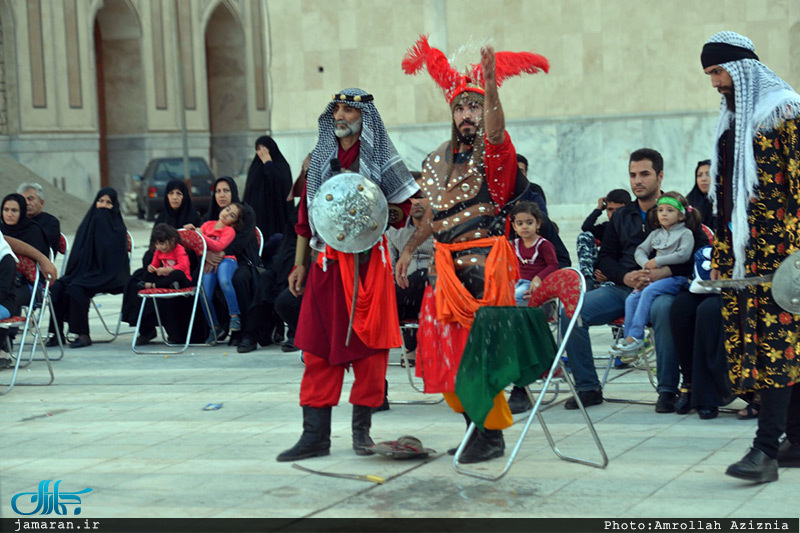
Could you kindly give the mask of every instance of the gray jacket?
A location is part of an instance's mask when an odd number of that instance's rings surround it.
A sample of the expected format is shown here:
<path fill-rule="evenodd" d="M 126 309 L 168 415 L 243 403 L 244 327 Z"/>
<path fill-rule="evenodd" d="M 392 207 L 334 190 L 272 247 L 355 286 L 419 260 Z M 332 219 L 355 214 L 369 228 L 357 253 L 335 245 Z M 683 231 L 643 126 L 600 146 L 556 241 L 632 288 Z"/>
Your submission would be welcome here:
<path fill-rule="evenodd" d="M 672 226 L 669 230 L 659 228 L 651 232 L 642 244 L 637 247 L 634 256 L 637 263 L 643 267 L 654 250 L 656 253 L 655 259 L 658 267 L 685 263 L 690 259 L 694 245 L 694 239 L 692 231 L 685 227 L 685 224 L 681 222 Z"/>

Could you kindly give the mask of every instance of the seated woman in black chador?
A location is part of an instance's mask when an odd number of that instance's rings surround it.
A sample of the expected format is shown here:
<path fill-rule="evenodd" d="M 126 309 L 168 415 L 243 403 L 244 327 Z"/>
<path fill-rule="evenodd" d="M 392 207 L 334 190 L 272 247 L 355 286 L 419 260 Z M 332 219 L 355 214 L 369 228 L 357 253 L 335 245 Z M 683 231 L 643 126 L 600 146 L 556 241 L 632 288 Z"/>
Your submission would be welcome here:
<path fill-rule="evenodd" d="M 27 204 L 25 199 L 22 195 L 14 193 L 6 196 L 0 205 L 0 228 L 2 235 L 17 239 L 31 246 L 40 252 L 46 257 L 50 257 L 50 249 L 44 232 L 40 226 L 27 217 Z M 16 305 L 10 307 L 11 314 L 17 314 L 20 304 L 27 304 L 31 296 L 31 286 L 21 273 L 15 271 L 8 282 L 8 286 L 13 294 Z M 0 330 L 0 350 L 11 352 L 11 344 L 6 343 L 8 338 L 13 339 L 17 329 L 8 330 L 4 328 Z M 1 314 L 0 318 L 9 318 Z"/>
<path fill-rule="evenodd" d="M 265 242 L 261 256 L 263 261 L 268 261 L 277 250 L 284 230 L 294 206 L 292 201 L 287 200 L 293 181 L 290 167 L 274 140 L 268 136 L 261 136 L 255 142 L 256 153 L 248 170 L 243 198 L 243 202 L 252 207 L 257 217 L 256 224 L 262 232 Z"/>
<path fill-rule="evenodd" d="M 695 184 L 692 189 L 686 197 L 690 205 L 699 212 L 702 223 L 713 230 L 715 226 L 714 221 L 713 207 L 708 197 L 711 182 L 710 173 L 711 160 L 704 160 L 697 163 L 695 171 Z"/>
<path fill-rule="evenodd" d="M 3 200 L 0 208 L 2 211 L 2 218 L 0 225 L 3 235 L 15 238 L 24 242 L 34 247 L 46 256 L 50 256 L 50 249 L 44 232 L 40 226 L 27 217 L 27 203 L 24 197 L 19 194 L 14 193 L 6 196 Z"/>
<path fill-rule="evenodd" d="M 114 189 L 106 187 L 99 190 L 91 207 L 78 228 L 65 271 L 52 287 L 57 326 L 51 322 L 51 334 L 56 326 L 63 332 L 63 322 L 67 318 L 71 334 L 77 335 L 77 339 L 70 344 L 70 348 L 80 348 L 93 344 L 89 335 L 88 313 L 91 298 L 98 293 L 121 293 L 128 279 L 130 271 L 127 249 L 127 231 L 121 215 L 117 194 Z"/>
<path fill-rule="evenodd" d="M 188 225 L 199 227 L 201 221 L 184 180 L 175 179 L 168 182 L 165 189 L 164 204 L 155 221 L 154 228 L 160 223 L 164 223 L 178 230 Z M 155 246 L 151 234 L 151 242 L 142 259 L 142 267 L 134 271 L 124 290 L 122 309 L 122 320 L 135 327 L 138 318 L 141 301 L 136 294 L 140 291 L 139 283 L 146 282 L 147 266 L 152 263 Z M 186 328 L 191 312 L 190 301 L 178 301 L 165 300 L 158 304 L 163 324 L 171 341 L 179 344 L 185 341 Z M 152 302 L 147 302 L 142 317 L 139 335 L 134 343 L 138 346 L 146 344 L 157 336 L 156 329 L 157 319 Z M 192 334 L 192 341 L 201 342 L 205 337 L 204 325 L 195 322 L 197 332 Z M 191 265 L 190 270 L 193 274 L 197 274 L 196 263 L 199 259 L 191 250 L 187 250 Z M 191 279 L 197 280 L 193 275 Z"/>
<path fill-rule="evenodd" d="M 165 189 L 164 206 L 158 215 L 154 224 L 165 223 L 177 229 L 183 228 L 186 224 L 191 224 L 198 227 L 201 223 L 201 219 L 197 211 L 194 206 L 186 184 L 183 180 L 175 179 L 168 182 Z"/>
<path fill-rule="evenodd" d="M 256 220 L 255 214 L 251 206 L 244 204 L 247 214 L 242 218 L 245 222 L 237 232 L 233 241 L 222 253 L 208 252 L 204 271 L 209 271 L 217 266 L 225 255 L 235 255 L 239 266 L 233 277 L 232 281 L 241 313 L 241 321 L 244 323 L 253 295 L 256 291 L 256 283 L 258 276 L 257 268 L 261 268 L 262 263 L 258 253 L 258 246 L 255 234 Z M 226 176 L 218 178 L 214 185 L 214 191 L 205 220 L 217 220 L 222 209 L 233 203 L 240 202 L 237 185 L 231 177 Z M 224 299 L 221 295 L 221 291 L 217 291 L 218 297 L 214 300 L 217 308 L 217 316 L 222 317 L 227 315 Z M 231 343 L 238 345 L 240 335 Z M 188 228 L 195 229 L 191 224 Z M 223 340 L 224 336 L 217 339 Z"/>

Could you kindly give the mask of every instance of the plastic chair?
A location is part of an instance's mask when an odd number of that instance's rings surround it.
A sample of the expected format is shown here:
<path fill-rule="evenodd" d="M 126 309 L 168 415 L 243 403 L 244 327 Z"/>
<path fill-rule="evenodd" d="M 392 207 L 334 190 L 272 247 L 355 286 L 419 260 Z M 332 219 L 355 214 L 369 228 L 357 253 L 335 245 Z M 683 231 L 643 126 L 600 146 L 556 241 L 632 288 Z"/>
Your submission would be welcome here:
<path fill-rule="evenodd" d="M 133 333 L 133 330 L 127 331 L 120 333 L 120 329 L 122 320 L 122 310 L 120 310 L 116 327 L 114 331 L 111 330 L 105 321 L 95 300 L 96 296 L 102 296 L 109 293 L 99 293 L 96 295 L 91 300 L 91 304 L 95 310 L 104 328 L 112 337 L 111 339 L 98 341 L 93 339 L 93 343 L 109 343 L 114 341 L 120 335 L 125 335 Z M 129 259 L 129 268 L 132 258 L 132 251 L 134 246 L 134 242 L 130 232 L 126 230 L 128 261 Z"/>
<path fill-rule="evenodd" d="M 159 288 L 139 290 L 138 295 L 142 300 L 134 332 L 134 338 L 131 345 L 133 352 L 141 354 L 176 354 L 184 352 L 190 346 L 210 346 L 206 344 L 190 344 L 191 334 L 199 303 L 201 299 L 206 308 L 206 311 L 210 311 L 209 303 L 202 286 L 202 266 L 205 262 L 207 249 L 206 241 L 198 230 L 178 230 L 183 246 L 193 251 L 198 257 L 200 267 L 195 277 L 196 286 L 178 289 L 169 289 Z M 143 313 L 148 300 L 152 301 L 156 314 L 158 326 L 161 331 L 162 339 L 167 346 L 181 346 L 177 344 L 172 344 L 168 342 L 160 316 L 158 305 L 159 300 L 193 297 L 192 308 L 185 341 L 182 347 L 176 350 L 143 350 L 135 344 L 140 330 Z"/>
<path fill-rule="evenodd" d="M 41 347 L 50 377 L 49 382 L 37 383 L 19 383 L 20 386 L 46 386 L 52 384 L 54 380 L 54 375 L 44 339 L 47 337 L 41 335 L 41 325 L 44 314 L 40 309 L 46 305 L 53 315 L 53 310 L 49 292 L 50 282 L 39 282 L 42 280 L 38 266 L 31 258 L 24 256 L 19 256 L 16 269 L 25 276 L 26 280 L 32 284 L 31 298 L 28 302 L 26 316 L 16 316 L 0 321 L 0 328 L 19 328 L 22 332 L 13 372 L 9 383 L 4 391 L 0 392 L 0 396 L 7 394 L 15 386 L 20 368 L 28 366 L 34 359 L 34 353 L 37 341 Z M 33 343 L 28 361 L 22 366 L 21 362 L 23 357 L 26 336 L 32 327 L 34 331 L 34 338 Z M 37 297 L 41 298 L 42 306 L 37 305 Z"/>
<path fill-rule="evenodd" d="M 591 420 L 577 393 L 571 376 L 565 371 L 561 357 L 565 353 L 567 341 L 579 320 L 585 292 L 585 280 L 576 268 L 563 268 L 549 275 L 531 295 L 529 306 L 540 307 L 548 301 L 555 301 L 570 321 L 563 336 L 558 328 L 557 350 L 543 383 L 541 393 L 535 398 L 527 385 L 525 389 L 533 405 L 520 435 L 502 471 L 494 476 L 466 469 L 458 462 L 472 434 L 476 429 L 475 422 L 471 423 L 460 444 L 453 459 L 453 466 L 457 473 L 484 480 L 496 481 L 502 478 L 510 469 L 513 464 L 535 416 L 540 424 L 551 448 L 558 458 L 563 460 L 604 469 L 608 463 L 608 457 Z M 543 398 L 559 368 L 576 402 L 601 457 L 601 461 L 592 461 L 564 454 L 556 445 L 552 435 L 540 411 Z M 559 312 L 556 320 L 562 320 Z M 481 317 L 476 316 L 476 321 Z"/>
<path fill-rule="evenodd" d="M 424 390 L 419 387 L 414 381 L 412 369 L 406 356 L 408 351 L 405 345 L 405 338 L 402 334 L 404 330 L 417 330 L 419 326 L 417 321 L 404 321 L 400 323 L 402 345 L 401 359 L 404 364 L 400 365 L 405 367 L 410 386 L 416 391 L 424 394 Z M 439 399 L 423 400 L 389 400 L 389 404 L 396 405 L 433 405 L 441 403 L 445 399 L 441 396 Z M 398 363 L 392 363 L 393 367 Z"/>

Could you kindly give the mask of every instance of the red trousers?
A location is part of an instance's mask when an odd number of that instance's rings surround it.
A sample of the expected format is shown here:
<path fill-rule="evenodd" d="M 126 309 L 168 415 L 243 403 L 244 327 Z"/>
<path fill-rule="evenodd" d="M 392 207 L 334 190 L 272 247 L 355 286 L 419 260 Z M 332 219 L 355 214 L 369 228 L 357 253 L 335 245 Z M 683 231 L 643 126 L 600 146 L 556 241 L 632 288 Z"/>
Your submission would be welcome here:
<path fill-rule="evenodd" d="M 330 366 L 327 360 L 304 351 L 303 356 L 305 364 L 305 368 L 301 384 L 300 399 L 300 405 L 318 408 L 338 405 L 343 383 L 346 366 L 340 365 Z M 351 362 L 355 380 L 352 386 L 349 400 L 351 404 L 372 407 L 379 407 L 383 402 L 389 349 Z"/>

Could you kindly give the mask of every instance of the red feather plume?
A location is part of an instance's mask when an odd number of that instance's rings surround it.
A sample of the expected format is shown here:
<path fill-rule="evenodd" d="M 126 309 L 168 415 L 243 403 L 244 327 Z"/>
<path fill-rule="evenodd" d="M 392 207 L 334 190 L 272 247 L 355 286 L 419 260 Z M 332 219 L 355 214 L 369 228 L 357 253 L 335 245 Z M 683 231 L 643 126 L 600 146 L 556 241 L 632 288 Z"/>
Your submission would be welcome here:
<path fill-rule="evenodd" d="M 426 35 L 422 35 L 411 49 L 409 49 L 402 62 L 402 68 L 406 74 L 417 74 L 423 67 L 427 65 L 427 70 L 435 82 L 444 90 L 446 94 L 454 89 L 460 82 L 462 78 L 461 74 L 451 66 L 445 55 L 439 50 L 430 46 Z"/>
<path fill-rule="evenodd" d="M 495 53 L 495 75 L 497 87 L 500 87 L 507 78 L 520 75 L 524 73 L 533 74 L 543 71 L 546 73 L 549 72 L 549 62 L 544 56 L 528 52 L 516 52 L 500 51 Z M 469 69 L 472 77 L 481 87 L 484 83 L 482 68 L 480 64 L 472 64 Z"/>

